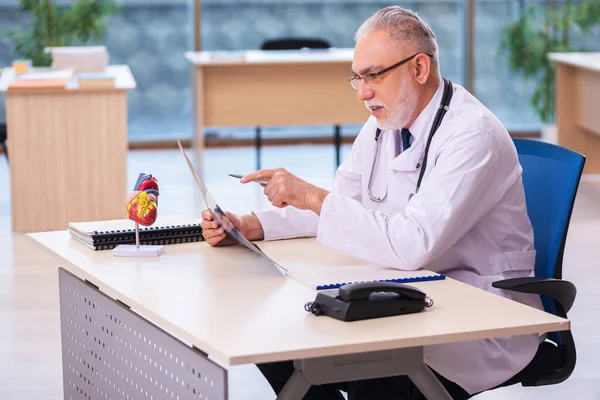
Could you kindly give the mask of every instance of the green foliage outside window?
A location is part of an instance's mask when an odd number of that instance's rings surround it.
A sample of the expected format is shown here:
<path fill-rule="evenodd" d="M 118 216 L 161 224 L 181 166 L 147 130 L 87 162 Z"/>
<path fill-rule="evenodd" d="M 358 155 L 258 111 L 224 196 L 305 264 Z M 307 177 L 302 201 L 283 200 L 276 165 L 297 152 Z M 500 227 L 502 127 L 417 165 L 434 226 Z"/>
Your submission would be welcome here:
<path fill-rule="evenodd" d="M 105 17 L 118 11 L 115 0 L 75 0 L 69 6 L 55 5 L 52 0 L 21 0 L 18 9 L 18 14 L 25 14 L 29 20 L 17 29 L 4 32 L 5 36 L 15 45 L 15 57 L 32 60 L 33 66 L 49 66 L 51 62 L 51 55 L 43 52 L 46 47 L 55 47 L 87 44 L 91 41 L 97 42 L 103 39 L 105 32 Z"/>
<path fill-rule="evenodd" d="M 576 31 L 588 34 L 594 26 L 600 22 L 600 0 L 583 0 L 579 1 L 567 0 L 545 0 L 545 1 L 523 7 L 520 17 L 513 23 L 507 26 L 503 34 L 500 46 L 500 53 L 508 55 L 508 64 L 512 70 L 522 73 L 526 78 L 536 80 L 537 84 L 530 103 L 542 121 L 546 123 L 553 123 L 555 119 L 555 66 L 548 58 L 548 52 L 566 52 L 579 51 L 572 43 L 572 34 Z"/>

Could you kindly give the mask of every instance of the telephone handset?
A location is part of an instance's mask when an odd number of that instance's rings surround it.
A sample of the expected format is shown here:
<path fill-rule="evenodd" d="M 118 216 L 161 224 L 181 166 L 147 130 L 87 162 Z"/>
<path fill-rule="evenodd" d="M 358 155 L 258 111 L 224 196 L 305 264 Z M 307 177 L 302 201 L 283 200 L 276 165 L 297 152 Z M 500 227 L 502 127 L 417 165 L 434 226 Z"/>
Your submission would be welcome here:
<path fill-rule="evenodd" d="M 367 282 L 341 286 L 339 289 L 328 290 L 319 292 L 314 302 L 307 303 L 304 309 L 316 315 L 325 315 L 345 321 L 352 321 L 419 312 L 425 308 L 433 306 L 433 300 L 422 291 L 415 287 L 405 284 L 390 282 Z"/>
<path fill-rule="evenodd" d="M 368 300 L 374 295 L 384 293 L 392 295 L 390 299 L 395 298 L 399 299 L 403 298 L 407 300 L 417 300 L 421 301 L 425 300 L 426 294 L 422 291 L 412 286 L 400 283 L 384 282 L 365 282 L 367 283 L 362 283 L 347 285 L 340 287 L 338 295 L 341 301 Z"/>

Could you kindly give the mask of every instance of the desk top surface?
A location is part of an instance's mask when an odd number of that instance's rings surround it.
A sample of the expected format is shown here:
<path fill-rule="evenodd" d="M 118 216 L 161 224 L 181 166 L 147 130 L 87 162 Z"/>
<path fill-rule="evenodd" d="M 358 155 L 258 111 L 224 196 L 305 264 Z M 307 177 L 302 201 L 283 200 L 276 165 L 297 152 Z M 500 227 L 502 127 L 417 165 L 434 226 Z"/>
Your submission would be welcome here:
<path fill-rule="evenodd" d="M 574 52 L 570 53 L 549 53 L 548 55 L 549 59 L 557 63 L 561 63 L 586 69 L 591 71 L 600 72 L 600 52 Z"/>
<path fill-rule="evenodd" d="M 276 64 L 286 63 L 289 64 L 314 64 L 337 63 L 351 63 L 353 59 L 354 48 L 331 48 L 329 49 L 305 50 L 285 50 L 265 51 L 259 50 L 237 51 L 216 51 L 186 52 L 185 57 L 193 64 L 199 66 L 245 65 Z"/>
<path fill-rule="evenodd" d="M 53 89 L 53 91 L 63 91 L 67 90 L 88 91 L 127 90 L 132 90 L 136 88 L 136 83 L 130 69 L 127 65 L 112 65 L 107 67 L 105 72 L 110 75 L 115 77 L 115 83 L 114 87 L 92 88 L 79 88 L 75 73 L 69 81 L 64 89 Z M 14 69 L 10 68 L 5 68 L 0 76 L 0 92 L 7 92 L 10 83 L 16 79 L 16 75 Z M 19 93 L 27 92 L 27 90 L 21 89 Z M 40 91 L 32 88 L 32 92 L 38 92 Z M 48 67 L 47 70 L 51 70 Z"/>
<path fill-rule="evenodd" d="M 304 311 L 304 304 L 315 299 L 316 291 L 278 272 L 274 266 L 241 246 L 213 248 L 204 242 L 165 246 L 165 253 L 156 259 L 132 259 L 113 257 L 110 251 L 93 251 L 72 239 L 66 231 L 32 234 L 28 235 L 56 258 L 57 263 L 49 263 L 48 268 L 63 267 L 80 278 L 90 281 L 111 298 L 119 300 L 187 343 L 192 344 L 225 365 L 267 362 L 419 346 L 459 341 L 570 329 L 569 321 L 492 294 L 448 278 L 441 281 L 413 283 L 434 299 L 435 305 L 422 313 L 347 323 L 322 316 L 317 317 Z M 304 260 L 309 267 L 312 260 L 336 259 L 331 250 L 315 243 L 313 238 L 258 243 L 265 252 L 280 262 Z"/>

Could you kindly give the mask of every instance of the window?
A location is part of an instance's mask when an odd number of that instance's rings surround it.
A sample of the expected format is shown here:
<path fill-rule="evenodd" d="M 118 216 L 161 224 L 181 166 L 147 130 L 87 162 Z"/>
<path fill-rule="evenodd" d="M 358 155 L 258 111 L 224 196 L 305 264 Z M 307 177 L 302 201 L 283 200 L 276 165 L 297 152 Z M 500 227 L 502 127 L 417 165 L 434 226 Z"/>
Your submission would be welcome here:
<path fill-rule="evenodd" d="M 474 42 L 475 74 L 475 93 L 477 98 L 493 112 L 510 131 L 538 131 L 542 125 L 540 120 L 530 105 L 529 100 L 535 88 L 535 82 L 525 80 L 520 74 L 512 72 L 509 68 L 505 57 L 498 54 L 499 44 L 505 27 L 516 20 L 524 8 L 529 4 L 543 4 L 543 0 L 477 0 L 476 10 Z M 572 32 L 574 48 L 580 48 L 586 51 L 600 51 L 600 29 L 596 29 L 592 34 L 584 37 L 579 32 Z"/>
<path fill-rule="evenodd" d="M 437 36 L 440 49 L 440 61 L 445 76 L 458 83 L 462 83 L 464 72 L 464 45 L 463 0 L 431 0 L 388 2 L 382 2 L 367 0 L 323 1 L 307 0 L 266 0 L 260 1 L 234 0 L 225 2 L 220 0 L 202 0 L 202 50 L 229 50 L 260 49 L 264 40 L 282 37 L 314 37 L 327 40 L 333 47 L 344 48 L 354 47 L 354 33 L 363 21 L 380 9 L 393 4 L 412 9 L 428 22 Z M 331 136 L 334 128 L 330 126 L 304 126 L 302 127 L 263 127 L 262 137 L 286 137 Z M 206 133 L 216 132 L 220 136 L 236 138 L 251 138 L 254 134 L 254 128 L 234 128 L 226 127 L 218 130 L 210 129 Z M 342 135 L 356 135 L 361 126 L 342 126 Z"/>
<path fill-rule="evenodd" d="M 354 47 L 353 33 L 363 21 L 379 9 L 393 3 L 414 10 L 429 23 L 437 36 L 443 75 L 456 83 L 465 85 L 465 26 L 465 6 L 468 0 L 422 0 L 391 2 L 364 0 L 201 0 L 202 10 L 201 16 L 202 48 L 206 50 L 230 50 L 259 49 L 265 40 L 279 37 L 304 36 L 323 38 L 336 47 Z M 157 141 L 192 137 L 191 68 L 183 53 L 193 48 L 192 0 L 120 0 L 121 12 L 109 18 L 105 42 L 109 51 L 111 64 L 129 64 L 137 83 L 137 89 L 128 93 L 130 141 Z M 544 0 L 476 0 L 474 43 L 474 89 L 476 97 L 496 114 L 509 130 L 538 130 L 541 123 L 528 103 L 535 84 L 510 71 L 505 58 L 498 56 L 499 42 L 504 28 L 516 19 L 524 5 Z M 304 127 L 263 127 L 263 137 L 332 136 L 332 126 L 308 126 Z M 0 0 L 0 26 L 9 27 L 25 21 L 24 17 L 15 18 L 18 0 Z M 586 51 L 600 51 L 600 27 L 584 38 L 579 32 L 573 33 L 576 45 Z M 253 127 L 224 127 L 213 131 L 222 137 L 251 138 L 254 134 Z M 0 40 L 0 67 L 11 65 L 12 47 Z M 354 136 L 361 126 L 344 126 L 341 133 Z M 4 120 L 5 96 L 0 96 L 0 120 Z"/>
<path fill-rule="evenodd" d="M 137 83 L 137 89 L 128 93 L 129 141 L 158 141 L 177 137 L 184 138 L 191 137 L 191 121 L 190 66 L 183 54 L 192 48 L 192 29 L 191 6 L 187 0 L 125 0 L 117 2 L 121 5 L 121 12 L 111 18 L 107 30 L 105 42 L 110 55 L 110 64 L 128 64 Z"/>

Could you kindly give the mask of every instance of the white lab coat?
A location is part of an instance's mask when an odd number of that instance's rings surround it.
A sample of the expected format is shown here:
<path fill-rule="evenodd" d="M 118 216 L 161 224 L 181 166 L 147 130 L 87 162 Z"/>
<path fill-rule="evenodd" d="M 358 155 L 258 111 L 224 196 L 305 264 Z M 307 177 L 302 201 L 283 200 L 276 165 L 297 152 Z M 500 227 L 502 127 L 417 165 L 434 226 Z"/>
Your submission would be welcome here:
<path fill-rule="evenodd" d="M 426 172 L 419 191 L 409 202 L 409 194 L 414 192 L 429 132 L 442 97 L 443 87 L 442 82 L 430 103 L 409 128 L 413 137 L 411 147 L 397 156 L 399 136 L 396 131 L 383 131 L 380 137 L 379 153 L 371 184 L 371 194 L 380 198 L 388 190 L 387 200 L 381 203 L 372 202 L 366 192 L 376 149 L 375 135 L 376 121 L 372 116 L 365 124 L 356 140 L 348 157 L 338 169 L 333 189 L 324 201 L 320 217 L 311 212 L 288 208 L 255 212 L 263 227 L 266 240 L 316 235 L 318 242 L 369 262 L 406 270 L 429 269 L 466 283 L 541 309 L 540 296 L 505 292 L 491 287 L 492 282 L 507 278 L 533 276 L 535 256 L 532 228 L 527 213 L 521 176 L 522 172 L 514 145 L 507 131 L 491 112 L 461 86 L 454 84 L 454 93 L 449 109 L 431 144 Z M 431 346 L 424 349 L 425 362 L 444 377 L 458 384 L 471 394 L 493 387 L 508 380 L 527 365 L 535 355 L 540 339 L 537 334 Z"/>

